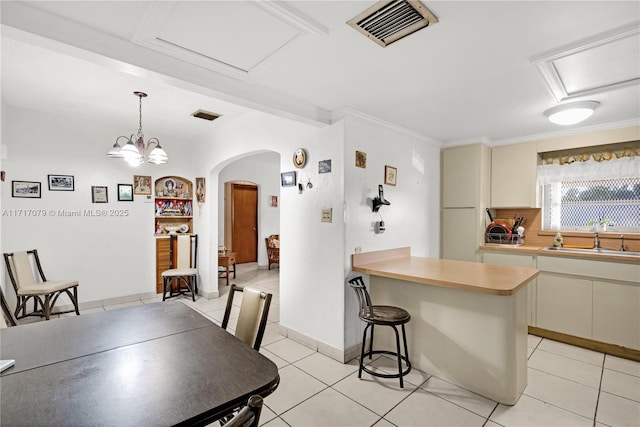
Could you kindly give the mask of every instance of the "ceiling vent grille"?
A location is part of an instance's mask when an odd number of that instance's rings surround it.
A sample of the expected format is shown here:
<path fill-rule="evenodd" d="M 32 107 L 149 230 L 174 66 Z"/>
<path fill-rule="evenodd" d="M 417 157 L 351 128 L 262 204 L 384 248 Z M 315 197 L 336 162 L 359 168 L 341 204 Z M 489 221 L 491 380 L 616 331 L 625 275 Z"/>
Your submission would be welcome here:
<path fill-rule="evenodd" d="M 346 23 L 381 46 L 385 47 L 399 40 L 404 37 L 439 21 L 420 1 L 414 0 L 382 0 L 377 3 Z"/>
<path fill-rule="evenodd" d="M 205 120 L 212 121 L 220 117 L 220 115 L 218 114 L 199 109 L 196 112 L 192 113 L 192 116 Z"/>

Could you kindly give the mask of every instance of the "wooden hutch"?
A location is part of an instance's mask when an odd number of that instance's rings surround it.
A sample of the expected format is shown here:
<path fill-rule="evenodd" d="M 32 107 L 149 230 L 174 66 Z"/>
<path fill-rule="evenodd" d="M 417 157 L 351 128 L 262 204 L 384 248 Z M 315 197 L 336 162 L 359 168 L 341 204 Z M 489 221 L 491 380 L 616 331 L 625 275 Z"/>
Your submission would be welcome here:
<path fill-rule="evenodd" d="M 154 206 L 155 210 L 154 223 L 154 231 L 156 238 L 156 293 L 162 293 L 162 280 L 161 273 L 169 268 L 169 235 L 177 233 L 193 234 L 193 185 L 191 180 L 177 176 L 166 176 L 156 179 L 154 185 Z"/>

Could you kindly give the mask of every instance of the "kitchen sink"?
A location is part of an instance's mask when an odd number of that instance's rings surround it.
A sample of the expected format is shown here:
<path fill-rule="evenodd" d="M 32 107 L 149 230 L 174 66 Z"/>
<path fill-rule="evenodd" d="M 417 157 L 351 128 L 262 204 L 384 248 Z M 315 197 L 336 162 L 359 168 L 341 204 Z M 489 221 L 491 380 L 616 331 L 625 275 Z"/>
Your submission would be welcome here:
<path fill-rule="evenodd" d="M 578 253 L 611 255 L 640 257 L 640 252 L 622 251 L 609 249 L 595 248 L 590 249 L 578 248 L 551 247 L 545 247 L 542 249 L 551 251 L 566 252 Z"/>

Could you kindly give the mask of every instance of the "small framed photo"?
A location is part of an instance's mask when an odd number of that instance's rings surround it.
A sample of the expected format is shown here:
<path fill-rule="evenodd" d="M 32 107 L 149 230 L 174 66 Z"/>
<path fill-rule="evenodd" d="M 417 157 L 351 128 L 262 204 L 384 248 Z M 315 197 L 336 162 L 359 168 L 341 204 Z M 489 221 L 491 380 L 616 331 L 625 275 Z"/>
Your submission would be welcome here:
<path fill-rule="evenodd" d="M 106 186 L 93 186 L 91 187 L 92 197 L 92 203 L 108 203 L 108 187 Z"/>
<path fill-rule="evenodd" d="M 129 184 L 118 184 L 118 201 L 133 201 L 133 185 Z"/>
<path fill-rule="evenodd" d="M 330 173 L 332 169 L 331 159 L 327 159 L 329 160 L 322 160 L 318 162 L 318 172 L 319 174 Z"/>
<path fill-rule="evenodd" d="M 12 197 L 23 198 L 41 198 L 41 182 L 19 181 L 12 181 Z"/>
<path fill-rule="evenodd" d="M 392 186 L 396 186 L 397 176 L 397 168 L 387 165 L 385 165 L 385 173 L 384 184 Z"/>
<path fill-rule="evenodd" d="M 48 175 L 48 187 L 49 191 L 74 191 L 74 176 L 68 175 Z"/>
<path fill-rule="evenodd" d="M 278 207 L 278 196 L 274 195 L 272 195 L 271 198 L 270 206 L 273 207 Z"/>
<path fill-rule="evenodd" d="M 366 165 L 367 153 L 360 151 L 356 151 L 355 154 L 355 166 L 361 168 L 366 168 Z"/>
<path fill-rule="evenodd" d="M 202 204 L 205 203 L 206 193 L 206 181 L 205 177 L 196 177 L 196 200 L 198 204 Z"/>
<path fill-rule="evenodd" d="M 287 172 L 281 173 L 281 186 L 285 187 L 294 186 L 296 185 L 296 172 L 294 171 L 289 171 L 291 172 Z"/>
<path fill-rule="evenodd" d="M 134 194 L 145 195 L 151 195 L 151 176 L 146 176 L 134 175 Z"/>

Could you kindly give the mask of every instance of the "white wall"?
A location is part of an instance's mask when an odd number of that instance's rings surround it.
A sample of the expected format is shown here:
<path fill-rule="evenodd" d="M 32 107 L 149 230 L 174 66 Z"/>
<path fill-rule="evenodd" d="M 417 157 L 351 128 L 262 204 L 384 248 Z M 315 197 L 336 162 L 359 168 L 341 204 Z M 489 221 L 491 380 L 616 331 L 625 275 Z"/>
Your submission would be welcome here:
<path fill-rule="evenodd" d="M 344 264 L 345 276 L 352 277 L 360 274 L 351 272 L 351 256 L 357 246 L 364 252 L 410 246 L 412 255 L 439 258 L 440 144 L 399 128 L 355 113 L 345 115 L 345 158 L 344 163 L 346 214 L 345 253 Z M 361 341 L 362 324 L 357 317 L 357 302 L 351 289 L 345 288 L 346 297 L 345 320 L 345 350 Z M 378 195 L 378 184 L 384 184 L 385 164 L 397 168 L 397 186 L 383 185 L 385 198 L 392 204 L 380 208 L 379 212 L 386 224 L 386 231 L 381 234 L 374 233 L 374 223 L 380 220 L 380 216 L 372 211 L 372 198 Z M 366 170 L 355 166 L 355 150 L 366 152 L 367 156 Z"/>
<path fill-rule="evenodd" d="M 258 186 L 258 265 L 267 267 L 268 263 L 264 239 L 271 234 L 278 234 L 280 230 L 280 207 L 271 207 L 271 196 L 280 196 L 280 157 L 278 153 L 272 152 L 258 154 L 243 158 L 230 164 L 220 171 L 218 181 L 218 204 L 219 208 L 218 217 L 218 244 L 223 245 L 225 240 L 224 231 L 224 199 L 225 195 L 224 186 L 226 182 L 241 181 L 250 182 Z"/>
<path fill-rule="evenodd" d="M 153 179 L 168 175 L 180 175 L 192 180 L 197 176 L 207 177 L 206 203 L 194 212 L 194 228 L 199 236 L 200 287 L 209 297 L 218 295 L 217 255 L 221 184 L 235 173 L 233 166 L 223 172 L 227 166 L 239 161 L 240 169 L 247 169 L 253 155 L 279 156 L 279 163 L 267 173 L 273 174 L 267 196 L 278 189 L 280 193 L 279 217 L 281 241 L 280 292 L 280 323 L 287 328 L 340 351 L 359 341 L 359 326 L 351 293 L 345 310 L 345 278 L 350 272 L 350 255 L 357 245 L 365 251 L 410 245 L 415 255 L 438 257 L 439 148 L 423 138 L 354 114 L 330 126 L 317 127 L 257 112 L 250 112 L 179 148 L 160 137 L 171 158 L 171 164 L 133 169 L 121 161 L 106 158 L 105 153 L 113 138 L 123 132 L 104 123 L 82 121 L 16 109 L 4 111 L 3 137 L 8 149 L 7 160 L 2 163 L 8 175 L 2 193 L 2 209 L 44 209 L 51 212 L 106 208 L 127 210 L 127 217 L 66 217 L 53 214 L 43 218 L 6 216 L 2 218 L 2 244 L 5 251 L 39 248 L 46 271 L 51 278 L 76 278 L 80 280 L 80 301 L 93 301 L 155 292 L 155 240 L 153 236 L 153 205 L 138 198 L 133 202 L 117 202 L 116 183 L 130 183 L 134 174 L 152 175 Z M 379 217 L 371 213 L 370 202 L 383 178 L 385 163 L 398 168 L 398 186 L 385 186 L 385 195 L 392 204 L 381 209 L 387 226 L 386 234 L 374 235 L 372 225 Z M 8 190 L 12 179 L 39 181 L 43 183 L 42 199 L 32 200 L 11 198 Z M 75 175 L 76 191 L 67 193 L 47 191 L 47 174 Z M 311 181 L 314 187 L 299 194 L 297 187 L 278 188 L 281 171 L 294 171 L 301 182 Z M 108 185 L 110 202 L 106 205 L 91 204 L 90 185 Z M 296 169 L 292 163 L 293 152 L 300 146 L 308 151 L 306 168 Z M 367 169 L 354 168 L 355 149 L 368 152 Z M 332 173 L 318 174 L 318 161 L 332 159 Z M 323 208 L 333 209 L 333 223 L 319 221 Z M 237 179 L 255 180 L 243 173 Z M 72 152 L 72 157 L 61 153 Z"/>
<path fill-rule="evenodd" d="M 208 279 L 215 273 L 216 261 L 214 257 L 218 242 L 219 204 L 217 192 L 220 187 L 218 174 L 229 164 L 243 157 L 266 151 L 277 152 L 281 158 L 275 179 L 280 180 L 280 172 L 296 170 L 305 183 L 309 178 L 314 186 L 299 195 L 297 187 L 280 188 L 280 224 L 281 246 L 280 285 L 280 323 L 291 330 L 339 349 L 343 347 L 343 289 L 344 227 L 342 211 L 343 201 L 343 181 L 342 172 L 343 142 L 341 125 L 320 128 L 252 111 L 232 122 L 218 128 L 199 140 L 195 147 L 195 169 L 198 176 L 208 176 L 207 203 L 198 219 L 199 234 L 203 236 L 201 257 L 213 260 L 209 263 L 201 262 L 205 292 L 217 292 L 217 280 Z M 308 151 L 308 164 L 301 170 L 295 169 L 292 162 L 293 151 L 300 146 Z M 318 160 L 333 159 L 333 173 L 318 175 Z M 320 222 L 320 208 L 334 208 L 334 221 L 330 224 Z"/>
<path fill-rule="evenodd" d="M 170 165 L 143 165 L 137 168 L 130 167 L 123 160 L 106 158 L 106 152 L 116 138 L 127 129 L 116 129 L 98 120 L 82 120 L 9 107 L 5 105 L 2 126 L 3 142 L 7 147 L 7 157 L 2 166 L 6 173 L 6 180 L 2 185 L 2 207 L 5 214 L 1 219 L 3 252 L 38 249 L 48 279 L 76 279 L 80 281 L 79 294 L 80 302 L 119 298 L 144 293 L 155 293 L 155 263 L 154 204 L 146 203 L 143 196 L 135 196 L 133 202 L 118 202 L 117 197 L 117 183 L 133 183 L 133 174 L 151 175 L 153 180 L 164 175 L 181 175 L 193 180 L 194 176 L 184 173 L 190 170 L 190 155 L 186 147 L 184 152 L 161 135 L 157 135 L 170 155 Z M 11 198 L 11 180 L 41 181 L 42 197 L 38 199 Z M 47 174 L 73 175 L 75 179 L 75 192 L 48 191 Z M 92 204 L 91 189 L 93 185 L 108 186 L 109 203 L 105 204 Z M 89 216 L 84 213 L 99 210 L 106 210 L 106 216 Z M 7 279 L 7 295 L 13 302 L 15 298 Z M 117 210 L 125 216 L 114 216 Z M 27 208 L 34 212 L 26 213 Z"/>

